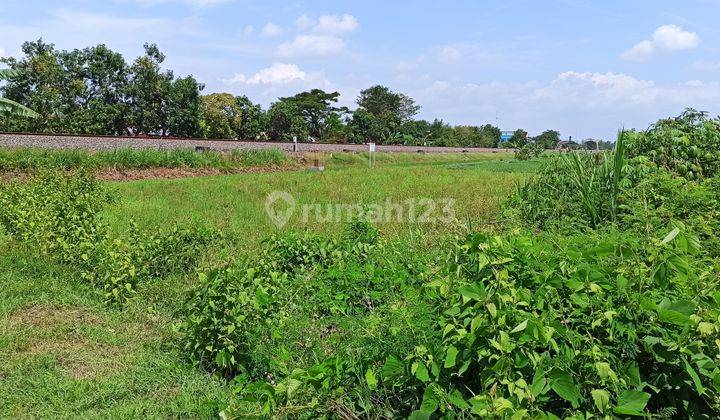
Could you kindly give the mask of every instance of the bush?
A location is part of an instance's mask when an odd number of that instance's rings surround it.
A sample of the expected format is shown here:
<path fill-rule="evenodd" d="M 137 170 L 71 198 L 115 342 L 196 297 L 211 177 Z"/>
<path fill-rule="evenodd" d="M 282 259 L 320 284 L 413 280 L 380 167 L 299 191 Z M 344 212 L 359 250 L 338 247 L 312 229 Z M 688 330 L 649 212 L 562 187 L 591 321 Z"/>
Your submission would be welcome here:
<path fill-rule="evenodd" d="M 150 234 L 142 233 L 133 226 L 128 237 L 112 237 L 106 224 L 101 220 L 100 213 L 104 206 L 111 201 L 110 196 L 100 183 L 86 172 L 68 173 L 47 172 L 31 177 L 24 181 L 14 181 L 0 186 L 0 224 L 7 233 L 18 240 L 28 243 L 40 253 L 77 270 L 80 277 L 102 289 L 106 301 L 114 303 L 123 303 L 135 294 L 138 283 L 190 270 L 195 264 L 204 249 L 216 236 L 211 232 L 200 227 L 186 228 L 174 227 L 170 231 Z"/>
<path fill-rule="evenodd" d="M 713 289 L 717 281 L 708 276 L 712 270 L 698 255 L 693 236 L 674 229 L 667 237 L 650 241 L 608 231 L 589 236 L 560 238 L 555 235 L 537 239 L 520 236 L 505 238 L 474 234 L 458 245 L 455 269 L 461 283 L 446 296 L 438 332 L 444 337 L 443 347 L 432 352 L 418 352 L 405 362 L 399 378 L 390 378 L 390 385 L 414 386 L 426 384 L 420 409 L 426 413 L 504 417 L 569 416 L 594 413 L 604 415 L 674 414 L 684 418 L 711 417 L 718 412 L 718 346 L 710 344 L 719 337 L 720 294 Z"/>
<path fill-rule="evenodd" d="M 645 132 L 633 132 L 629 137 L 629 152 L 631 157 L 644 156 L 659 166 L 687 179 L 694 180 L 717 175 L 720 171 L 720 119 L 709 119 L 705 113 L 688 108 L 683 114 L 676 118 L 660 120 Z"/>
<path fill-rule="evenodd" d="M 274 415 L 282 417 L 368 417 L 457 418 L 486 417 L 519 418 L 574 418 L 639 416 L 691 418 L 715 418 L 720 412 L 720 294 L 717 290 L 718 179 L 712 178 L 698 182 L 669 172 L 649 156 L 637 155 L 628 161 L 624 150 L 626 135 L 622 133 L 613 153 L 564 155 L 553 160 L 546 170 L 519 189 L 505 207 L 514 227 L 495 236 L 474 232 L 456 242 L 446 270 L 438 270 L 426 259 L 418 271 L 381 256 L 388 245 L 378 241 L 363 253 L 345 242 L 352 237 L 375 237 L 366 226 L 356 226 L 341 242 L 316 238 L 285 242 L 265 257 L 278 259 L 269 266 L 293 270 L 276 296 L 281 296 L 264 333 L 249 333 L 248 374 L 234 378 L 239 398 L 223 413 L 229 416 Z M 342 329 L 346 325 L 354 327 L 354 334 L 317 333 L 318 327 Z M 377 338 L 365 334 L 376 314 L 386 325 L 376 329 Z M 401 314 L 409 321 L 396 331 Z M 416 256 L 403 251 L 399 260 Z M 349 342 L 357 343 L 362 350 L 355 352 Z M 362 247 L 374 241 L 363 238 Z"/>

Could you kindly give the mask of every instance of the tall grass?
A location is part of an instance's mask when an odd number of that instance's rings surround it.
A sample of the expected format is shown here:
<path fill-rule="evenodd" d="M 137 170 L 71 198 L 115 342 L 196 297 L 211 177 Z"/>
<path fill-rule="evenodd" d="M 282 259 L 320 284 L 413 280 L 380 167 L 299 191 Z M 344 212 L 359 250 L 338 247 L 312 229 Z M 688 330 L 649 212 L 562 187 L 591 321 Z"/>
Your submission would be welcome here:
<path fill-rule="evenodd" d="M 594 228 L 602 221 L 607 220 L 615 221 L 617 216 L 618 196 L 623 175 L 626 151 L 624 138 L 626 134 L 622 131 L 618 133 L 617 140 L 614 150 L 610 153 L 596 154 L 592 155 L 587 153 L 575 152 L 563 156 L 564 164 L 567 168 L 567 176 L 576 189 L 583 207 Z"/>
<path fill-rule="evenodd" d="M 582 226 L 594 228 L 603 223 L 616 221 L 619 213 L 619 200 L 623 184 L 627 179 L 626 150 L 626 133 L 622 130 L 618 135 L 614 151 L 601 153 L 573 152 L 549 160 L 545 169 L 531 181 L 519 187 L 513 197 L 506 205 L 506 209 L 511 212 L 516 212 L 519 218 L 529 224 L 539 227 L 558 224 L 564 225 L 569 228 L 576 226 Z"/>
<path fill-rule="evenodd" d="M 246 150 L 223 153 L 213 151 L 198 153 L 191 149 L 158 150 L 154 149 L 121 149 L 109 151 L 92 152 L 78 149 L 58 150 L 20 148 L 18 149 L 0 149 L 0 172 L 28 172 L 44 169 L 70 170 L 75 169 L 102 169 L 106 168 L 125 169 L 172 168 L 210 168 L 228 171 L 238 167 L 263 166 L 276 166 L 288 163 L 289 157 L 279 149 Z"/>

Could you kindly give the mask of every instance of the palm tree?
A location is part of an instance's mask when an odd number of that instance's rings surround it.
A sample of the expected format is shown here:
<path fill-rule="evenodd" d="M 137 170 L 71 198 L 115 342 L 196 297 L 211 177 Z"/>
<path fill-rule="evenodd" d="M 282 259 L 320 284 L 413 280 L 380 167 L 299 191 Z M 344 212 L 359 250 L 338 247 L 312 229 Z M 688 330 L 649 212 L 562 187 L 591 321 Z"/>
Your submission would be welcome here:
<path fill-rule="evenodd" d="M 0 97 L 0 115 L 7 115 L 33 118 L 37 118 L 38 114 L 34 111 L 12 100 Z M 0 69 L 0 80 L 4 80 L 17 74 L 16 71 L 8 69 Z"/>

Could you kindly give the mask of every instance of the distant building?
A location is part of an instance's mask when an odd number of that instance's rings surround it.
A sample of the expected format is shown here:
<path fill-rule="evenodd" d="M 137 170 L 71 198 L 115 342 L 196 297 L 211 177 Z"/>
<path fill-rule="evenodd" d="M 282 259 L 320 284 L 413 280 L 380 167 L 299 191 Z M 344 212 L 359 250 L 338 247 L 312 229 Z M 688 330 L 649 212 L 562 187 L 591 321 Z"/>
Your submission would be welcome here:
<path fill-rule="evenodd" d="M 500 140 L 501 143 L 506 142 L 508 142 L 512 137 L 514 133 L 514 131 L 501 131 Z"/>

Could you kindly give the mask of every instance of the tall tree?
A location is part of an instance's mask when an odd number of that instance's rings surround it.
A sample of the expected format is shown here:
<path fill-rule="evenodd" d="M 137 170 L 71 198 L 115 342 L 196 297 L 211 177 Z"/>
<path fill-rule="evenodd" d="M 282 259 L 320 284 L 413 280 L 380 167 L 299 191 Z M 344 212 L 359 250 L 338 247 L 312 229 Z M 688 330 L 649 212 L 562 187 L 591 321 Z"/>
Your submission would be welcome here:
<path fill-rule="evenodd" d="M 349 122 L 350 138 L 353 143 L 359 143 L 374 142 L 384 144 L 388 142 L 392 134 L 386 124 L 379 118 L 372 113 L 363 108 L 359 108 L 353 112 L 352 116 Z"/>
<path fill-rule="evenodd" d="M 395 137 L 395 134 L 400 132 L 401 125 L 409 120 L 419 111 L 420 107 L 416 105 L 413 99 L 402 93 L 395 93 L 385 86 L 377 85 L 361 91 L 356 101 L 360 109 L 373 116 L 373 122 L 372 126 L 382 126 L 382 128 L 375 127 L 372 133 L 366 131 L 366 134 L 371 134 L 377 137 L 371 138 L 365 138 L 365 141 L 375 141 L 384 143 Z M 364 126 L 369 127 L 367 115 L 361 115 L 354 125 L 357 127 Z"/>
<path fill-rule="evenodd" d="M 327 121 L 331 116 L 336 115 L 340 112 L 347 112 L 347 108 L 337 108 L 331 105 L 338 102 L 339 92 L 328 93 L 320 89 L 312 89 L 311 91 L 301 92 L 292 97 L 280 98 L 278 101 L 292 103 L 299 115 L 305 122 L 308 134 L 316 139 L 320 139 L 324 137 L 327 127 Z"/>
<path fill-rule="evenodd" d="M 6 64 L 12 72 L 6 73 L 6 83 L 2 88 L 2 96 L 17 103 L 23 104 L 37 113 L 37 118 L 31 119 L 24 119 L 14 122 L 13 128 L 25 131 L 63 131 L 63 86 L 67 85 L 64 71 L 59 61 L 57 52 L 52 44 L 45 43 L 42 39 L 32 42 L 25 42 L 21 49 L 24 56 L 19 59 L 13 57 L 1 58 L 0 62 Z"/>
<path fill-rule="evenodd" d="M 34 111 L 28 108 L 23 105 L 9 99 L 0 97 L 0 116 L 28 118 L 37 118 L 38 114 Z M 16 72 L 6 69 L 0 69 L 0 80 L 4 80 L 15 74 Z"/>
<path fill-rule="evenodd" d="M 267 128 L 267 115 L 259 104 L 253 104 L 251 100 L 246 96 L 236 96 L 236 102 L 241 111 L 242 118 L 240 127 L 237 130 L 237 135 L 239 139 L 246 140 L 258 140 L 264 135 Z"/>
<path fill-rule="evenodd" d="M 551 149 L 555 148 L 557 144 L 560 140 L 560 135 L 558 131 L 552 130 L 546 130 L 538 136 L 534 137 L 533 141 L 541 147 L 545 149 Z"/>
<path fill-rule="evenodd" d="M 419 111 L 420 107 L 416 105 L 413 99 L 402 93 L 396 93 L 392 91 L 386 86 L 376 85 L 360 92 L 357 102 L 358 106 L 364 109 L 378 117 L 385 118 L 390 117 L 396 119 L 399 124 L 409 120 Z"/>
<path fill-rule="evenodd" d="M 297 103 L 293 101 L 281 101 L 272 104 L 268 111 L 268 135 L 270 139 L 278 141 L 286 141 L 291 140 L 295 135 L 299 141 L 306 141 L 309 135 L 307 124 Z"/>
<path fill-rule="evenodd" d="M 144 44 L 145 54 L 135 60 L 129 71 L 130 78 L 128 89 L 128 96 L 130 100 L 131 126 L 129 131 L 133 134 L 160 135 L 168 134 L 168 117 L 166 105 L 172 88 L 173 75 L 172 71 L 161 71 L 161 65 L 164 61 L 165 57 L 155 44 Z"/>
<path fill-rule="evenodd" d="M 513 134 L 508 141 L 512 145 L 516 147 L 521 147 L 525 146 L 528 142 L 528 132 L 522 129 L 517 129 Z"/>
<path fill-rule="evenodd" d="M 198 83 L 193 76 L 188 76 L 184 78 L 179 78 L 172 82 L 169 97 L 166 104 L 167 108 L 166 113 L 168 117 L 167 124 L 168 131 L 170 135 L 178 137 L 201 137 L 202 131 L 200 122 L 202 117 L 203 102 L 201 98 L 201 92 L 204 88 L 203 84 Z"/>
<path fill-rule="evenodd" d="M 236 139 L 238 136 L 238 131 L 242 124 L 242 120 L 243 116 L 241 108 L 232 94 L 226 93 L 216 93 L 208 95 L 202 97 L 202 130 L 205 137 L 208 138 Z"/>
<path fill-rule="evenodd" d="M 62 87 L 65 122 L 65 129 L 70 132 L 88 134 L 112 134 L 119 135 L 125 132 L 129 122 L 127 116 L 129 110 L 125 96 L 128 85 L 128 67 L 122 55 L 109 49 L 103 44 L 81 50 L 63 51 L 59 54 L 59 60 L 65 72 L 67 83 Z"/>

